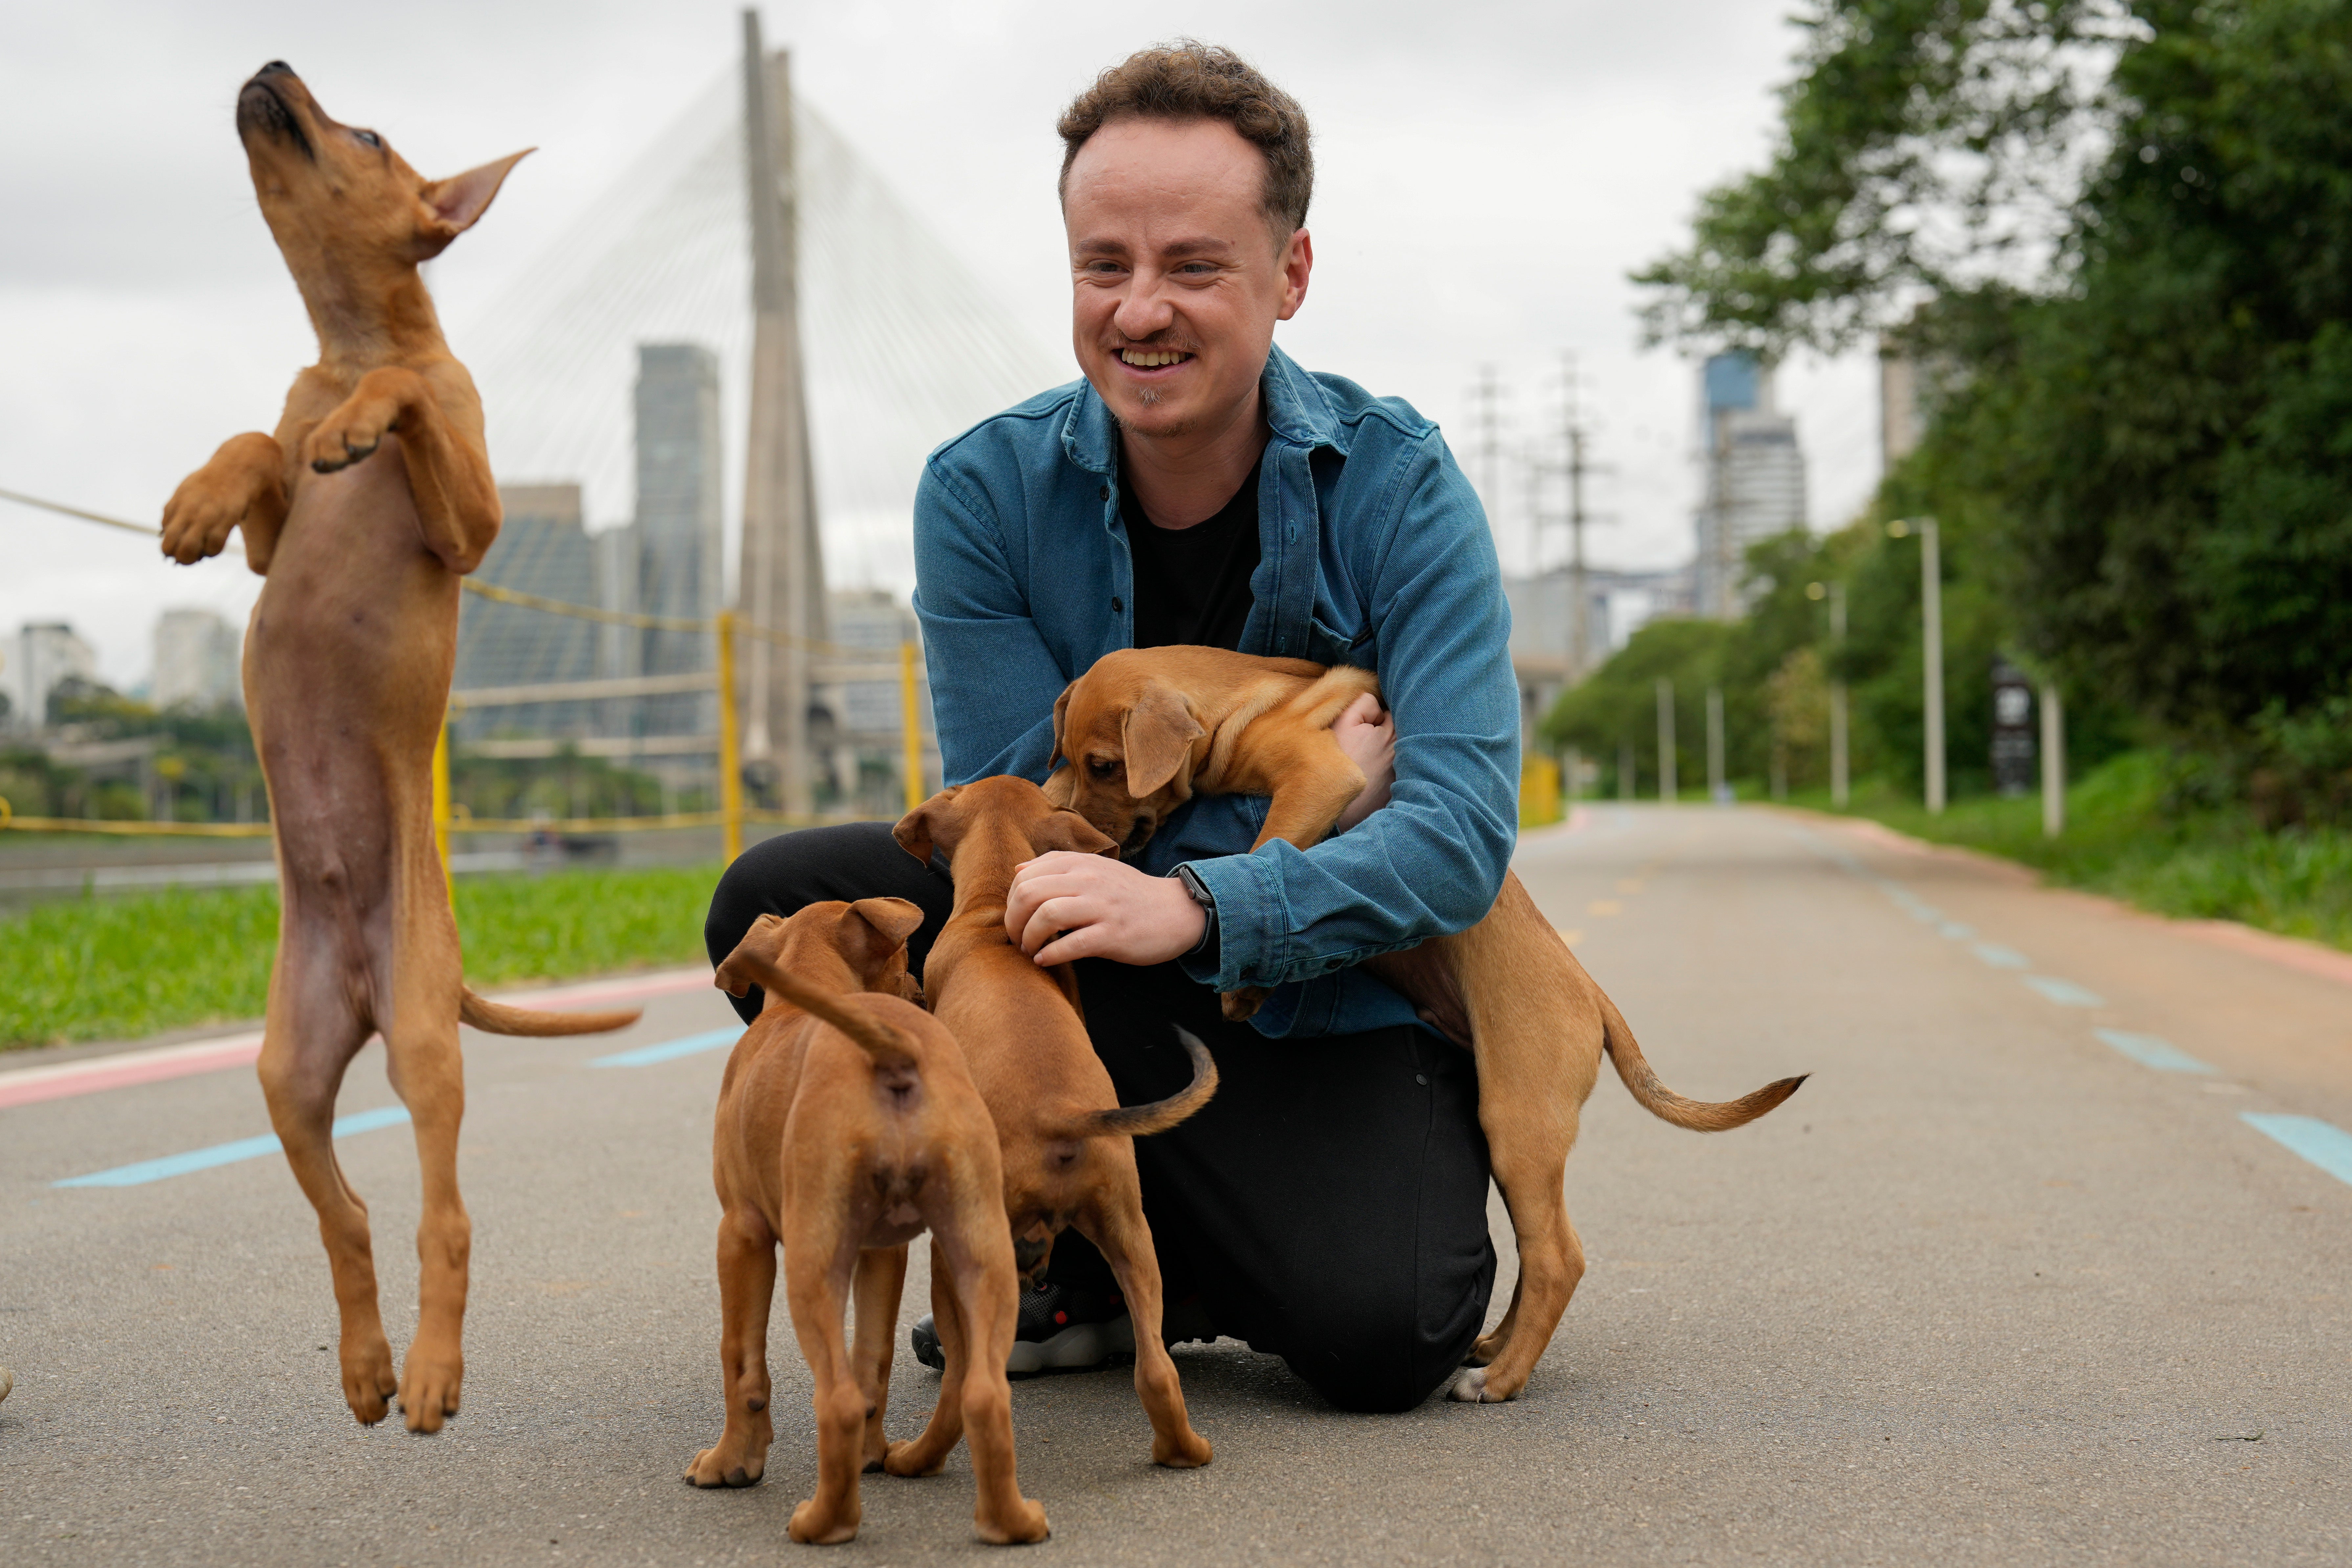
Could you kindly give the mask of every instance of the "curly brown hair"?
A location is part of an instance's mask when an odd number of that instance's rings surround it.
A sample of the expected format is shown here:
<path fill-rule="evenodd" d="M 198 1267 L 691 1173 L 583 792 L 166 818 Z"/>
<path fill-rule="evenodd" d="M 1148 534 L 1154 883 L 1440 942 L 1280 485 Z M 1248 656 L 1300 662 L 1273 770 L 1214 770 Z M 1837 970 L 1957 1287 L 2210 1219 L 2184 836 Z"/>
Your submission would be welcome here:
<path fill-rule="evenodd" d="M 1066 148 L 1057 189 L 1066 195 L 1068 173 L 1082 145 L 1108 121 L 1128 118 L 1223 121 L 1260 150 L 1268 166 L 1261 197 L 1261 208 L 1282 239 L 1303 226 L 1312 193 L 1313 167 L 1308 122 L 1299 103 L 1234 53 L 1223 47 L 1183 38 L 1143 49 L 1105 71 L 1063 111 L 1056 128 Z"/>

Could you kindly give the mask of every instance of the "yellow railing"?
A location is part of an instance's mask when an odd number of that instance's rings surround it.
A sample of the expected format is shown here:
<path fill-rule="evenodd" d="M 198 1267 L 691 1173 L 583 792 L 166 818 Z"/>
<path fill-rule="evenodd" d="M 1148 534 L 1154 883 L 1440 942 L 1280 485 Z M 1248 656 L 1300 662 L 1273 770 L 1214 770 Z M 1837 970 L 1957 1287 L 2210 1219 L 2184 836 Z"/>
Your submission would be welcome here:
<path fill-rule="evenodd" d="M 1562 776 L 1559 762 L 1548 756 L 1531 755 L 1523 758 L 1519 795 L 1519 825 L 1524 828 L 1553 825 L 1564 820 Z"/>
<path fill-rule="evenodd" d="M 436 849 L 446 873 L 452 833 L 535 832 L 619 832 L 719 826 L 728 861 L 740 857 L 746 823 L 785 824 L 793 820 L 782 814 L 747 810 L 743 804 L 735 640 L 740 634 L 842 659 L 874 659 L 874 651 L 809 638 L 743 619 L 729 610 L 707 619 L 656 616 L 572 604 L 461 576 L 460 588 L 492 601 L 570 617 L 646 629 L 714 634 L 717 657 L 710 684 L 719 696 L 718 754 L 720 800 L 719 811 L 646 817 L 571 818 L 558 821 L 474 818 L 452 800 L 450 775 L 452 738 L 446 714 L 432 761 L 432 807 Z M 14 817 L 0 798 L 0 828 L 126 835 L 255 837 L 271 834 L 268 824 L 187 824 Z M 911 641 L 901 641 L 898 658 L 907 807 L 910 810 L 925 798 L 916 647 Z M 152 537 L 160 529 L 0 489 L 0 499 Z M 463 692 L 453 694 L 452 709 L 463 706 Z"/>

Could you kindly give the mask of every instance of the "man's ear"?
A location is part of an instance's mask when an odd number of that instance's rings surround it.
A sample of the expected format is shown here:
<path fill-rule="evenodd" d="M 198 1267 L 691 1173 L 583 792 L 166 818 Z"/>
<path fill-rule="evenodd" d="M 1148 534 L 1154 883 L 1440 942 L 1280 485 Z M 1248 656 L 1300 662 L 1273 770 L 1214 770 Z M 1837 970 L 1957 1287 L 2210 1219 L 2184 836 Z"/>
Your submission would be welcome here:
<path fill-rule="evenodd" d="M 1059 810 L 1040 821 L 1032 836 L 1032 849 L 1040 854 L 1055 849 L 1117 858 L 1118 844 L 1095 827 L 1076 811 Z"/>
<path fill-rule="evenodd" d="M 1046 763 L 1050 769 L 1055 762 L 1065 756 L 1064 747 L 1066 709 L 1076 682 L 1071 682 L 1057 698 L 1053 711 L 1053 746 Z"/>
<path fill-rule="evenodd" d="M 428 214 L 421 227 L 420 239 L 436 255 L 459 234 L 472 226 L 488 207 L 513 166 L 536 148 L 530 148 L 457 175 L 426 184 L 419 194 Z"/>
<path fill-rule="evenodd" d="M 1192 742 L 1207 732 L 1196 719 L 1184 694 L 1167 681 L 1153 679 L 1146 683 L 1124 719 L 1122 733 L 1126 785 L 1129 797 L 1140 798 L 1158 792 L 1185 768 Z"/>
<path fill-rule="evenodd" d="M 908 853 L 928 865 L 933 854 L 936 841 L 949 837 L 954 821 L 950 807 L 961 786 L 952 786 L 939 793 L 906 816 L 893 827 L 893 839 Z"/>
<path fill-rule="evenodd" d="M 761 914 L 728 958 L 719 964 L 714 976 L 714 985 L 731 995 L 743 997 L 754 985 L 762 985 L 761 973 L 772 970 L 782 945 L 786 921 L 771 912 Z"/>

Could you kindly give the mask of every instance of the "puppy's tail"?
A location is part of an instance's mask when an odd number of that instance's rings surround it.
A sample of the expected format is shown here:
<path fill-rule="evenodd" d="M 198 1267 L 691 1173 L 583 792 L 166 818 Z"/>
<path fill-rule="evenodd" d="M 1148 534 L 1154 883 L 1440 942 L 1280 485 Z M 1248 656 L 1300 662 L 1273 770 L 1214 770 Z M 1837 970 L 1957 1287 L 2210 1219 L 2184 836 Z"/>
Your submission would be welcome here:
<path fill-rule="evenodd" d="M 461 985 L 460 1019 L 464 1023 L 488 1032 L 509 1036 L 537 1037 L 568 1036 L 608 1032 L 628 1026 L 641 1017 L 642 1008 L 585 1013 L 562 1013 L 513 1006 L 488 1000 Z"/>
<path fill-rule="evenodd" d="M 782 999 L 835 1029 L 864 1050 L 878 1068 L 904 1071 L 915 1067 L 917 1059 L 904 1033 L 864 1010 L 844 1005 L 842 997 L 809 986 L 760 955 L 747 955 L 740 948 L 734 959 L 742 959 L 765 994 Z"/>
<path fill-rule="evenodd" d="M 1779 1079 L 1731 1102 L 1704 1102 L 1687 1099 L 1664 1087 L 1647 1062 L 1627 1024 L 1612 1002 L 1602 993 L 1600 997 L 1604 1021 L 1604 1044 L 1619 1076 L 1633 1097 L 1647 1110 L 1671 1124 L 1692 1131 L 1711 1131 L 1733 1129 L 1759 1118 L 1790 1098 L 1810 1074 Z"/>
<path fill-rule="evenodd" d="M 1203 1043 L 1181 1026 L 1174 1032 L 1191 1058 L 1194 1078 L 1183 1090 L 1158 1102 L 1087 1113 L 1052 1133 L 1053 1138 L 1072 1140 L 1107 1136 L 1148 1136 L 1171 1129 L 1202 1109 L 1213 1095 L 1219 1079 L 1214 1061 Z"/>

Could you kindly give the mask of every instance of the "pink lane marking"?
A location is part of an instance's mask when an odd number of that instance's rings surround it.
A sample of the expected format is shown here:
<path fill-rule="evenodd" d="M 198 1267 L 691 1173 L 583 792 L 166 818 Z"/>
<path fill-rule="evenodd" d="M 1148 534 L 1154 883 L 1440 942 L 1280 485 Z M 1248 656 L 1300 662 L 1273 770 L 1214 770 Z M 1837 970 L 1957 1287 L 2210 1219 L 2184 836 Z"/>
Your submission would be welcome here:
<path fill-rule="evenodd" d="M 226 1037 L 0 1073 L 0 1109 L 250 1065 L 258 1057 L 263 1036 L 257 1030 Z M 685 970 L 622 977 L 568 987 L 499 996 L 497 1000 L 532 1009 L 551 1009 L 583 1004 L 671 994 L 710 987 L 711 974 L 703 970 Z"/>

